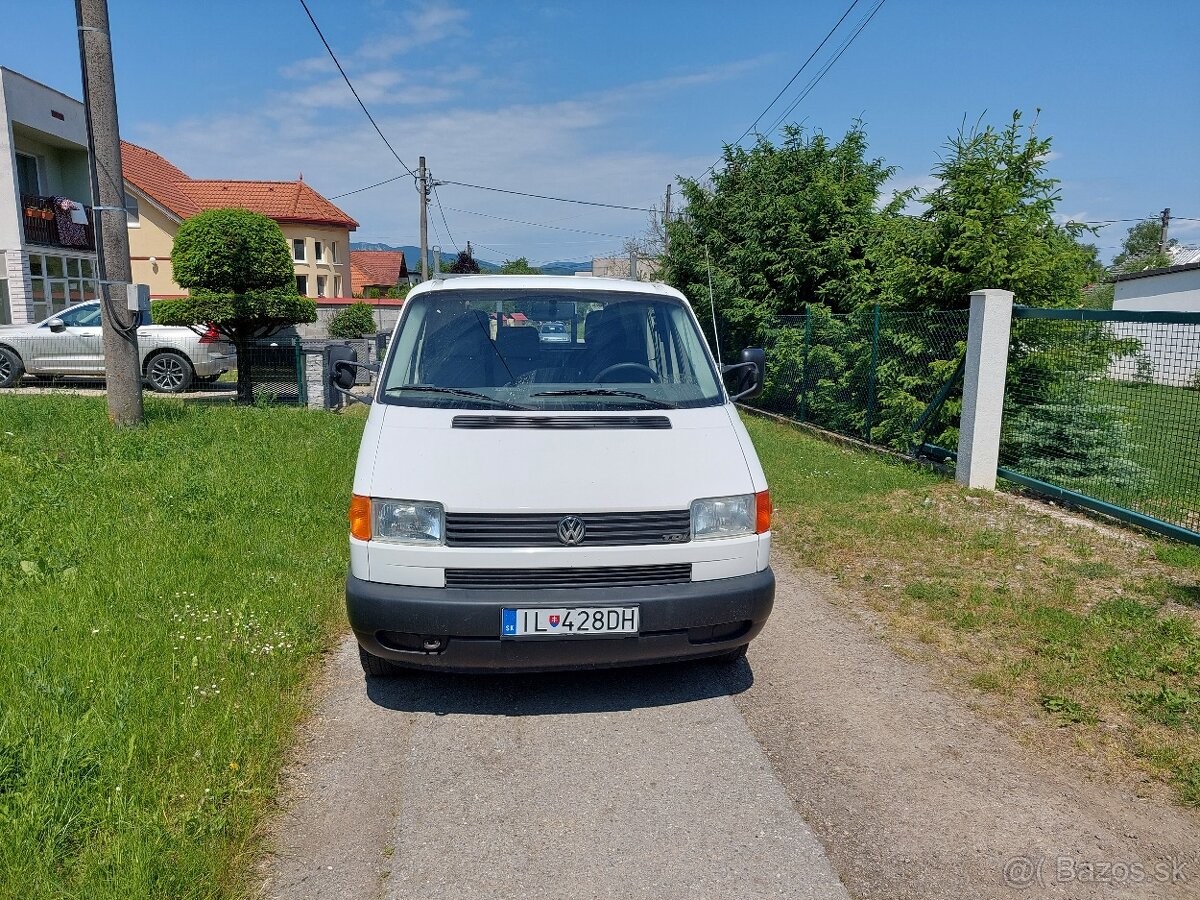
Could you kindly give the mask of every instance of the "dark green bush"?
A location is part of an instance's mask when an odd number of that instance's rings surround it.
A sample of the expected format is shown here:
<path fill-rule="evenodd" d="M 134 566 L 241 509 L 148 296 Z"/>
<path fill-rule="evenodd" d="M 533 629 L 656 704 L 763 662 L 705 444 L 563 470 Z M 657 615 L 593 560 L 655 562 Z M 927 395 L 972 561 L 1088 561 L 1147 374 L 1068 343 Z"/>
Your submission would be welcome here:
<path fill-rule="evenodd" d="M 330 321 L 328 329 L 330 336 L 340 338 L 359 338 L 369 333 L 373 333 L 377 330 L 377 326 L 372 308 L 369 304 L 362 302 L 357 302 L 349 305 L 334 315 Z"/>

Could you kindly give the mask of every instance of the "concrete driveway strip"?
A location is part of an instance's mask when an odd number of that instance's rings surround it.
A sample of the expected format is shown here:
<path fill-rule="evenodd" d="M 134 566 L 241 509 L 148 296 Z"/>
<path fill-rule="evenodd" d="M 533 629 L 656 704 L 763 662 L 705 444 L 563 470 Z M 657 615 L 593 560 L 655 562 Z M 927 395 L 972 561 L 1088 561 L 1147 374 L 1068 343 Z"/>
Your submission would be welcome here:
<path fill-rule="evenodd" d="M 279 897 L 491 898 L 507 896 L 529 898 L 848 898 L 821 847 L 796 811 L 730 697 L 753 681 L 750 668 L 696 664 L 590 673 L 495 677 L 415 675 L 394 680 L 368 679 L 343 670 L 357 665 L 351 640 L 337 654 L 338 681 L 359 681 L 358 697 L 330 691 L 361 710 L 349 718 L 373 721 L 372 734 L 360 731 L 360 770 L 354 774 L 317 756 L 302 780 L 309 797 L 340 797 L 333 806 L 298 802 L 278 835 L 279 856 L 272 865 L 270 892 Z M 379 823 L 360 819 L 381 796 L 391 807 L 391 833 L 371 858 L 369 847 L 352 849 L 345 832 L 377 832 Z M 331 732 L 313 745 L 326 746 L 343 738 Z M 320 834 L 327 836 L 332 854 L 322 852 Z M 374 893 L 366 892 L 369 873 L 375 872 Z M 325 783 L 331 778 L 346 781 L 339 788 Z"/>

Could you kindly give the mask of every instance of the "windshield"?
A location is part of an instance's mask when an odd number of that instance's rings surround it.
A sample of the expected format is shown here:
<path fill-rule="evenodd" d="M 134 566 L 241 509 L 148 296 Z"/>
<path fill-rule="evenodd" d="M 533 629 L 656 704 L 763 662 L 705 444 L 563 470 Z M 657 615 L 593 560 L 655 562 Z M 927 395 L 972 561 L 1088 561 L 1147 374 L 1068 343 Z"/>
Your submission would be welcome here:
<path fill-rule="evenodd" d="M 382 379 L 381 401 L 393 404 L 442 408 L 560 410 L 631 410 L 708 406 L 723 403 L 720 385 L 691 314 L 683 302 L 659 295 L 593 291 L 503 290 L 434 291 L 409 300 Z"/>

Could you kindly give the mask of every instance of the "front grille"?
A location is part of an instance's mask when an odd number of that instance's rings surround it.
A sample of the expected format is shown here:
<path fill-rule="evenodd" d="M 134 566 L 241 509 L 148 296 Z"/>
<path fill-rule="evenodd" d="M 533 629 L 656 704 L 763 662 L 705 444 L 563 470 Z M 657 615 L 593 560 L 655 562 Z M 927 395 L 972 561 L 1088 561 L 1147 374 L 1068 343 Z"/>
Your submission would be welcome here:
<path fill-rule="evenodd" d="M 557 534 L 558 523 L 570 513 L 501 514 L 446 512 L 446 545 L 451 546 L 484 547 L 540 547 L 563 546 Z M 579 546 L 654 545 L 686 542 L 690 540 L 690 512 L 686 510 L 620 513 L 581 513 L 576 515 L 585 523 L 586 532 Z"/>
<path fill-rule="evenodd" d="M 646 429 L 656 430 L 672 428 L 671 423 L 667 417 L 659 415 L 627 416 L 614 415 L 592 416 L 535 416 L 459 415 L 452 419 L 452 428 L 481 429 Z"/>
<path fill-rule="evenodd" d="M 526 590 L 531 589 L 562 589 L 628 587 L 686 583 L 691 580 L 691 564 L 673 564 L 669 565 L 517 569 L 447 568 L 445 574 L 447 588 Z"/>

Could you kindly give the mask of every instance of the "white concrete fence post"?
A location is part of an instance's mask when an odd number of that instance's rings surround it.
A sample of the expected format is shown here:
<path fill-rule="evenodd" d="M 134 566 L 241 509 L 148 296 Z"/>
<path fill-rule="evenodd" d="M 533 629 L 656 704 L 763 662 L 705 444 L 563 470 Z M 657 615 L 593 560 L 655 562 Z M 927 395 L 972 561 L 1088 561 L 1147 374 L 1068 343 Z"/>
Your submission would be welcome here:
<path fill-rule="evenodd" d="M 1009 290 L 986 289 L 971 293 L 967 352 L 964 379 L 964 391 L 956 471 L 957 482 L 971 488 L 995 490 L 1014 295 Z"/>

